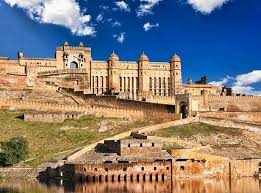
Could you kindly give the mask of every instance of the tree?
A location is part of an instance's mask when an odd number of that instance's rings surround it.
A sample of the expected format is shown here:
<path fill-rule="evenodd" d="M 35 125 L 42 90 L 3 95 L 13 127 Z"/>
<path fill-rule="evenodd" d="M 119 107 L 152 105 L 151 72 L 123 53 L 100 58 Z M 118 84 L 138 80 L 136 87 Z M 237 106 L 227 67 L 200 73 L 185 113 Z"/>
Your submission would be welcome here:
<path fill-rule="evenodd" d="M 5 142 L 1 142 L 0 164 L 0 165 L 5 166 L 15 165 L 25 159 L 28 153 L 28 142 L 26 138 L 20 137 L 14 137 L 16 138 L 11 138 L 9 141 Z"/>

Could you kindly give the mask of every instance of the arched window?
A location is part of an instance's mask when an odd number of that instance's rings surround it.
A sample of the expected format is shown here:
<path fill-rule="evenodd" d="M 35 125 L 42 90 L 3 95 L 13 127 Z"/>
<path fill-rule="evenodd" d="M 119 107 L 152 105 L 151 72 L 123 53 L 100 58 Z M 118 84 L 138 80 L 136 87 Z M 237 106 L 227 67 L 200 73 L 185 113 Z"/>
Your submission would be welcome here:
<path fill-rule="evenodd" d="M 112 175 L 111 178 L 112 182 L 114 182 L 114 175 Z"/>
<path fill-rule="evenodd" d="M 166 180 L 165 179 L 165 177 L 163 173 L 162 175 L 162 181 Z"/>
<path fill-rule="evenodd" d="M 151 173 L 150 176 L 150 181 L 152 181 L 153 177 Z"/>
<path fill-rule="evenodd" d="M 77 62 L 74 61 L 70 63 L 70 68 L 75 69 L 79 68 L 79 66 Z"/>

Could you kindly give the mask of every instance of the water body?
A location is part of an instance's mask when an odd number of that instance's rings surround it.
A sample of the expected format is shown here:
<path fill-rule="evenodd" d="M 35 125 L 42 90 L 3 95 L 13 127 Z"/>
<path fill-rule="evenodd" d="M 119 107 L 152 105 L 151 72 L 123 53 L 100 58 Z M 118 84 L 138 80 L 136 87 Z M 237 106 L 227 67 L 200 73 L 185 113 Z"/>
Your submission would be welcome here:
<path fill-rule="evenodd" d="M 261 179 L 247 178 L 242 178 L 240 179 L 235 179 L 230 181 L 222 179 L 176 179 L 172 181 L 156 182 L 139 182 L 141 183 L 133 182 L 126 182 L 128 183 L 121 182 L 99 183 L 80 183 L 74 184 L 70 182 L 63 182 L 59 181 L 46 184 L 37 181 L 31 180 L 0 180 L 0 193 L 261 193 Z"/>

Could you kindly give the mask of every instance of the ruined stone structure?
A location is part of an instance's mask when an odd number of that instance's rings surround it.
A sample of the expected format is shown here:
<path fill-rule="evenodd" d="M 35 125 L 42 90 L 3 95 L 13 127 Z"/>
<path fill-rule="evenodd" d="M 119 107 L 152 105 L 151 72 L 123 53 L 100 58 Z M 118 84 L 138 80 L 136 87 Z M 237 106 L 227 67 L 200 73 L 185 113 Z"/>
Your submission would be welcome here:
<path fill-rule="evenodd" d="M 105 141 L 104 144 L 98 144 L 95 149 L 95 152 L 89 152 L 73 161 L 66 162 L 64 166 L 56 168 L 55 170 L 48 169 L 47 174 L 48 178 L 58 177 L 77 181 L 88 182 L 118 182 L 139 181 L 137 182 L 156 181 L 165 181 L 176 178 L 207 177 L 220 177 L 229 178 L 252 177 L 261 175 L 261 159 L 233 159 L 226 157 L 218 156 L 199 152 L 201 147 L 190 149 L 185 149 L 169 151 L 162 151 L 162 144 L 159 142 L 141 139 L 133 139 L 129 140 Z"/>
<path fill-rule="evenodd" d="M 57 112 L 26 112 L 24 115 L 24 121 L 29 122 L 47 122 L 54 123 L 52 122 L 60 123 L 64 122 L 66 120 L 79 120 L 81 117 L 83 115 L 77 112 Z"/>
<path fill-rule="evenodd" d="M 167 153 L 161 151 L 162 145 L 156 142 L 152 142 L 147 140 L 139 140 L 134 140 L 107 141 L 99 147 L 97 147 L 96 153 L 90 153 L 86 156 L 79 159 L 75 162 L 66 164 L 64 168 L 64 175 L 72 178 L 76 180 L 100 182 L 117 181 L 125 181 L 129 180 L 134 181 L 163 181 L 171 178 L 171 168 L 172 160 L 171 156 Z"/>

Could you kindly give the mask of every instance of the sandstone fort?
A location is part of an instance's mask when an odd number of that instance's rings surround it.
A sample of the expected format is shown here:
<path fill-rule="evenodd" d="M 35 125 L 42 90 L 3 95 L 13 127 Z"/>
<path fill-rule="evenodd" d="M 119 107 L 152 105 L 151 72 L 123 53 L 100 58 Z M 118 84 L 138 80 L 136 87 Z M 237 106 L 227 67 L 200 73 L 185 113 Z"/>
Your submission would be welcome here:
<path fill-rule="evenodd" d="M 40 88 L 45 89 L 53 88 L 83 97 L 101 101 L 105 102 L 108 98 L 101 96 L 114 96 L 118 99 L 125 99 L 127 104 L 130 100 L 135 101 L 141 101 L 149 103 L 171 105 L 175 106 L 172 110 L 168 109 L 169 112 L 182 113 L 184 117 L 190 116 L 194 113 L 202 111 L 261 111 L 261 106 L 260 97 L 248 96 L 239 95 L 232 93 L 231 89 L 221 86 L 208 85 L 206 76 L 202 78 L 194 83 L 190 79 L 187 84 L 182 82 L 182 60 L 177 54 L 171 56 L 169 61 L 165 62 L 151 62 L 146 54 L 142 53 L 137 59 L 137 61 L 121 61 L 118 55 L 114 52 L 109 56 L 107 61 L 103 61 L 93 60 L 91 54 L 91 48 L 84 47 L 83 42 L 76 46 L 71 46 L 66 42 L 60 47 L 56 47 L 55 58 L 32 58 L 24 56 L 24 52 L 18 52 L 18 60 L 11 60 L 5 57 L 0 57 L 0 83 L 2 87 L 15 89 L 33 88 Z"/>
<path fill-rule="evenodd" d="M 203 77 L 198 81 L 194 82 L 190 79 L 187 83 L 182 82 L 182 59 L 176 54 L 170 57 L 168 62 L 151 62 L 146 54 L 142 53 L 135 61 L 122 61 L 118 55 L 113 51 L 105 62 L 92 59 L 91 48 L 85 47 L 82 42 L 77 46 L 71 46 L 66 42 L 55 50 L 55 58 L 34 58 L 26 57 L 23 52 L 18 52 L 18 58 L 14 60 L 4 57 L 0 57 L 0 108 L 12 110 L 26 110 L 23 117 L 24 121 L 31 122 L 56 122 L 61 123 L 67 120 L 78 120 L 85 115 L 93 115 L 97 117 L 118 118 L 129 120 L 144 120 L 151 121 L 152 125 L 134 130 L 136 139 L 132 140 L 121 140 L 130 136 L 130 131 L 116 135 L 108 140 L 98 142 L 83 148 L 62 160 L 62 165 L 53 170 L 49 167 L 42 178 L 65 177 L 90 181 L 123 181 L 132 180 L 143 181 L 150 180 L 163 181 L 174 176 L 185 177 L 198 176 L 223 177 L 261 176 L 261 159 L 253 156 L 248 157 L 239 155 L 240 159 L 233 159 L 220 153 L 216 154 L 206 146 L 200 144 L 195 145 L 189 141 L 184 141 L 177 139 L 155 138 L 147 139 L 147 135 L 142 134 L 170 127 L 192 123 L 204 123 L 217 126 L 239 128 L 247 132 L 260 132 L 261 116 L 261 97 L 233 93 L 231 89 L 224 86 L 215 86 L 208 84 L 207 77 Z M 163 146 L 157 140 L 169 141 L 173 140 L 191 148 L 191 151 L 162 151 Z M 107 151 L 98 152 L 96 148 L 102 144 Z M 199 152 L 203 149 L 208 152 Z"/>

